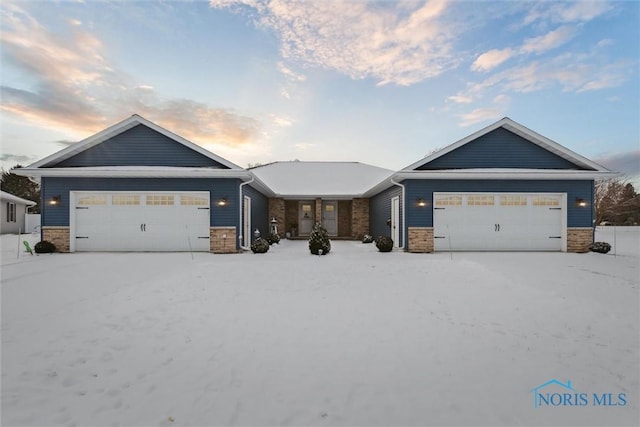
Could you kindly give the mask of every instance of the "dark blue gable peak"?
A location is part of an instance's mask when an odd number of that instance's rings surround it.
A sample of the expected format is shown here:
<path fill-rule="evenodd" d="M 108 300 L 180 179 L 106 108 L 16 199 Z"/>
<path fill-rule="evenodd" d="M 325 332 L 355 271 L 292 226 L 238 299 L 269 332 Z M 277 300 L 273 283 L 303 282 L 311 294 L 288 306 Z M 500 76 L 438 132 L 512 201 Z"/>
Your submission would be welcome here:
<path fill-rule="evenodd" d="M 472 168 L 484 169 L 489 168 L 532 169 L 554 169 L 589 170 L 553 153 L 502 127 L 500 127 L 479 137 L 415 169 L 417 170 L 467 169 Z"/>
<path fill-rule="evenodd" d="M 602 166 L 539 134 L 507 117 L 498 121 L 406 167 L 403 171 L 455 169 L 541 169 L 610 172 Z"/>
<path fill-rule="evenodd" d="M 85 167 L 108 166 L 161 166 L 184 167 L 202 167 L 228 169 L 228 167 L 206 156 L 143 124 L 139 124 L 114 136 L 73 156 L 56 163 L 47 165 L 47 167 Z"/>

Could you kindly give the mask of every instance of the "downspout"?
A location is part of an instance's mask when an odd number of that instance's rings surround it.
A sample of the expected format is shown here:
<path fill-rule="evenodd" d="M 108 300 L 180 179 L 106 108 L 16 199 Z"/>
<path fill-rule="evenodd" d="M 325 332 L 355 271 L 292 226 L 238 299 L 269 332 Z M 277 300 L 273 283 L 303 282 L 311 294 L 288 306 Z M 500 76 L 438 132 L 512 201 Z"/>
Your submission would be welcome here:
<path fill-rule="evenodd" d="M 394 181 L 393 175 L 390 179 L 390 181 L 392 184 L 400 187 L 402 191 L 402 199 L 401 197 L 402 202 L 401 206 L 402 212 L 402 240 L 401 238 L 402 243 L 401 247 L 405 250 L 405 240 L 406 220 L 406 216 L 405 189 L 405 185 L 399 183 L 399 182 Z"/>
<path fill-rule="evenodd" d="M 244 201 L 243 194 L 243 187 L 248 184 L 254 182 L 254 176 L 252 175 L 250 180 L 244 182 L 240 184 L 239 189 L 239 221 L 238 225 L 241 232 L 240 235 L 242 238 L 242 243 L 240 246 L 241 249 L 246 250 L 251 246 L 246 245 L 245 242 L 248 236 L 243 236 L 242 234 L 244 230 L 243 213 L 243 205 Z M 250 236 L 249 237 L 250 240 Z"/>

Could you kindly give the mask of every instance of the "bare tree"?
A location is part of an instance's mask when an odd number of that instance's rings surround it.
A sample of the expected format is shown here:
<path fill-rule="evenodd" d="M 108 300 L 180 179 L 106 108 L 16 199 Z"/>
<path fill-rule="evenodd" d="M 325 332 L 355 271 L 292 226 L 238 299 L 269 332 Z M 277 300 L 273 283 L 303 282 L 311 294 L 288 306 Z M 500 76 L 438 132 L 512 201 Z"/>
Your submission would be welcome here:
<path fill-rule="evenodd" d="M 615 178 L 602 181 L 596 183 L 595 190 L 596 224 L 627 225 L 637 225 L 640 221 L 640 196 L 635 190 L 633 184 L 620 179 Z"/>

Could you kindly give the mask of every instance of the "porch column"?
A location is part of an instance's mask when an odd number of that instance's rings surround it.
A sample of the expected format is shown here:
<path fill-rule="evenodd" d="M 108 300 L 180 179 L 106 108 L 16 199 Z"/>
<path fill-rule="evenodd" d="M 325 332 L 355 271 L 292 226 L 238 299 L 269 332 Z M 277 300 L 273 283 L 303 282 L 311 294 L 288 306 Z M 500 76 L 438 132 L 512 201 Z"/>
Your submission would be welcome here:
<path fill-rule="evenodd" d="M 322 199 L 320 198 L 316 198 L 315 201 L 315 222 L 318 223 L 322 223 Z"/>

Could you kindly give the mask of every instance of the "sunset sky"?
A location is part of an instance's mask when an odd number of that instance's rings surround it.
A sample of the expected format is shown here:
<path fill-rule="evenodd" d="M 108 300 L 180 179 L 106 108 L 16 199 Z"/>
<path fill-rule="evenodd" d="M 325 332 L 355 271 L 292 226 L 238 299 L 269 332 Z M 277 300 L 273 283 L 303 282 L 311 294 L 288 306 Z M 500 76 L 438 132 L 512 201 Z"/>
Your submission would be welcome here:
<path fill-rule="evenodd" d="M 6 170 L 18 163 L 25 166 L 136 113 L 241 166 L 284 159 L 358 161 L 397 170 L 506 116 L 555 141 L 610 168 L 631 176 L 640 174 L 640 33 L 640 3 L 633 1 L 606 2 L 362 1 L 270 1 L 250 0 L 97 2 L 89 1 L 3 1 L 1 5 L 1 166 Z"/>

